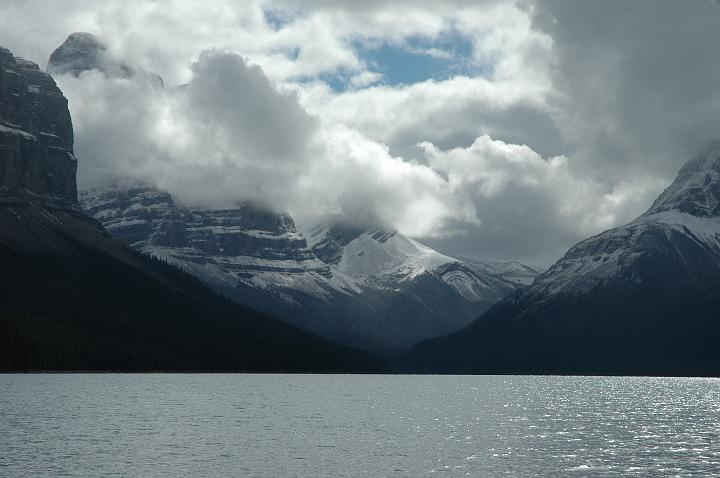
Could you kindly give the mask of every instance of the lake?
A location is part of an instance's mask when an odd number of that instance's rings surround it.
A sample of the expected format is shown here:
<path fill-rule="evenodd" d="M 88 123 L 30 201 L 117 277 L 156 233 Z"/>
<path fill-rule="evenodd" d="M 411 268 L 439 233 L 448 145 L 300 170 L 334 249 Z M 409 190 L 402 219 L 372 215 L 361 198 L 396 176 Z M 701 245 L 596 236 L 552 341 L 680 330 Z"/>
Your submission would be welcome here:
<path fill-rule="evenodd" d="M 114 474 L 125 476 L 258 476 L 262 477 L 387 476 L 699 476 L 720 475 L 720 379 L 490 376 L 256 375 L 230 374 L 51 374 L 47 375 L 0 375 L 0 476 L 94 476 Z"/>

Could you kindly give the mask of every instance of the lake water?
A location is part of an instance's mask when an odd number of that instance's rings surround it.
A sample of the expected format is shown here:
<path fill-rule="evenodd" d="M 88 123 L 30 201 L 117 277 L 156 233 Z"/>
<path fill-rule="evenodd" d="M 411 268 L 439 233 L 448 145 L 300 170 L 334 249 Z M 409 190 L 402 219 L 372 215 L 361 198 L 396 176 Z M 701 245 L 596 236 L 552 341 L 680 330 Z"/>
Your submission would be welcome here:
<path fill-rule="evenodd" d="M 56 374 L 50 375 L 0 375 L 0 477 L 126 475 L 130 476 L 307 476 L 549 476 L 720 476 L 720 381 L 716 379 L 557 377 L 290 375 L 173 375 Z"/>

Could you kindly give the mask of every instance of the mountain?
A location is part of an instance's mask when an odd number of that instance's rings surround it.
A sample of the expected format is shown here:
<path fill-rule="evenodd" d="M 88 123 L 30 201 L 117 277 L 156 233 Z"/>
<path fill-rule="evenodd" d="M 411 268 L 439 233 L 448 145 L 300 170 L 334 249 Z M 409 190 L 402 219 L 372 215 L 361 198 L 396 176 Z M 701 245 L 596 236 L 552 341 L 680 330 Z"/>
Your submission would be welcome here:
<path fill-rule="evenodd" d="M 474 304 L 476 309 L 485 309 L 518 289 L 531 283 L 537 274 L 534 270 L 518 263 L 487 262 L 461 260 L 440 253 L 398 233 L 376 228 L 368 230 L 336 225 L 318 227 L 310 231 L 309 240 L 313 251 L 319 259 L 326 263 L 337 276 L 350 278 L 361 287 L 383 291 L 403 291 L 415 297 L 434 310 L 439 317 L 447 317 L 447 321 L 457 320 L 455 326 L 463 320 L 456 316 L 463 311 L 457 310 L 447 313 L 454 303 Z"/>
<path fill-rule="evenodd" d="M 469 326 L 453 334 L 418 344 L 408 355 L 408 367 L 424 370 L 483 373 L 578 373 L 680 375 L 720 375 L 720 354 L 717 344 L 720 337 L 720 143 L 716 143 L 682 167 L 673 183 L 657 198 L 648 211 L 629 224 L 606 231 L 574 246 L 530 287 L 498 304 Z"/>
<path fill-rule="evenodd" d="M 317 227 L 310 231 L 309 238 L 313 253 L 336 272 L 353 277 L 367 285 L 377 285 L 383 287 L 396 287 L 400 284 L 411 281 L 426 273 L 432 273 L 440 280 L 469 301 L 494 303 L 519 287 L 531 284 L 538 274 L 535 270 L 515 262 L 461 260 L 438 252 L 398 233 L 377 228 L 369 230 L 334 224 Z"/>
<path fill-rule="evenodd" d="M 337 345 L 219 296 L 190 275 L 159 260 L 138 253 L 110 235 L 99 222 L 89 217 L 77 203 L 76 176 L 77 162 L 74 155 L 72 124 L 66 100 L 52 78 L 31 62 L 13 56 L 9 50 L 0 47 L 0 264 L 0 371 L 49 370 L 372 371 L 384 371 L 384 363 L 363 352 Z"/>
<path fill-rule="evenodd" d="M 107 230 L 133 248 L 168 261 L 197 276 L 217 290 L 237 301 L 282 318 L 305 329 L 341 342 L 379 351 L 406 348 L 423 339 L 457 330 L 499 300 L 532 281 L 536 272 L 516 263 L 487 263 L 463 261 L 439 253 L 397 233 L 375 229 L 370 231 L 337 225 L 316 228 L 306 237 L 298 231 L 290 215 L 245 204 L 232 209 L 216 210 L 178 205 L 170 194 L 147 185 L 118 183 L 81 192 L 81 203 L 88 213 L 103 223 Z"/>
<path fill-rule="evenodd" d="M 70 74 L 77 77 L 84 72 L 96 70 L 111 78 L 128 78 L 139 77 L 147 80 L 152 84 L 158 87 L 163 87 L 164 83 L 161 76 L 137 66 L 131 66 L 125 61 L 115 58 L 110 52 L 106 44 L 93 34 L 85 32 L 75 32 L 70 35 L 50 56 L 46 70 L 49 74 L 54 75 Z"/>
<path fill-rule="evenodd" d="M 346 257 L 340 265 L 325 257 L 322 243 L 315 247 L 298 231 L 290 215 L 270 211 L 258 205 L 240 204 L 235 208 L 217 210 L 178 205 L 169 194 L 147 184 L 120 182 L 82 192 L 82 206 L 114 235 L 135 249 L 170 262 L 195 275 L 226 296 L 331 339 L 367 349 L 383 351 L 406 348 L 423 339 L 453 331 L 463 326 L 494 303 L 531 281 L 537 273 L 518 264 L 463 261 L 437 253 L 396 233 L 377 231 L 359 231 L 335 224 L 314 231 L 309 239 L 317 243 L 332 241 L 336 258 Z M 52 54 L 48 62 L 48 71 L 53 74 L 81 75 L 89 71 L 101 71 L 107 78 L 142 79 L 152 74 L 113 54 L 99 38 L 89 33 L 73 33 Z M 396 255 L 387 269 L 364 270 L 376 254 Z M 344 230 L 355 235 L 346 242 L 334 235 Z M 173 94 L 184 95 L 184 88 L 174 88 Z"/>
<path fill-rule="evenodd" d="M 315 228 L 308 234 L 310 246 L 317 257 L 329 266 L 334 278 L 341 278 L 354 284 L 360 292 L 359 298 L 373 307 L 384 320 L 380 333 L 387 338 L 394 334 L 399 338 L 397 345 L 403 349 L 422 339 L 459 329 L 495 303 L 531 282 L 538 273 L 517 263 L 467 261 L 444 255 L 397 232 L 375 228 L 370 230 L 344 225 L 332 224 Z"/>
<path fill-rule="evenodd" d="M 420 340 L 458 329 L 491 305 L 533 279 L 535 272 L 522 266 L 461 261 L 435 252 L 398 234 L 379 231 L 359 231 L 337 225 L 316 229 L 310 238 L 316 246 L 310 246 L 289 215 L 246 204 L 232 209 L 217 210 L 179 206 L 168 193 L 144 184 L 119 183 L 83 192 L 81 205 L 114 235 L 136 249 L 171 262 L 194 274 L 228 297 L 332 339 L 374 350 L 406 348 Z M 110 54 L 108 49 L 95 35 L 74 32 L 50 57 L 48 68 L 51 73 L 77 75 L 95 69 L 110 77 L 132 79 L 140 72 Z M 339 265 L 323 255 L 323 241 L 332 241 L 337 258 L 346 257 Z M 394 256 L 394 262 L 370 264 L 378 255 Z M 346 242 L 334 236 L 342 231 L 354 233 Z M 516 271 L 509 274 L 503 266 Z"/>

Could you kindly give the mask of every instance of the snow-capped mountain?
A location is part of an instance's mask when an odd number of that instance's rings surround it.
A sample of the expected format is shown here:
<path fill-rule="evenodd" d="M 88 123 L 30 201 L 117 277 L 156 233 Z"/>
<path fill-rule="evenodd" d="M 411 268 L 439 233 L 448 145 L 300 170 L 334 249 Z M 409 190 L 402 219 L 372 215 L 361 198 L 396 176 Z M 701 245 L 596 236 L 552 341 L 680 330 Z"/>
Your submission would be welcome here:
<path fill-rule="evenodd" d="M 315 257 L 289 215 L 274 213 L 246 205 L 240 205 L 236 208 L 219 210 L 183 207 L 176 204 L 170 194 L 145 185 L 115 185 L 80 192 L 80 199 L 86 211 L 105 225 L 106 229 L 136 249 L 180 264 L 189 271 L 219 285 L 233 287 L 239 282 L 261 289 L 274 288 L 278 290 L 285 289 L 298 290 L 322 299 L 330 288 L 343 289 L 347 284 L 328 280 L 332 275 L 327 265 Z M 286 301 L 293 302 L 293 297 L 283 296 Z"/>
<path fill-rule="evenodd" d="M 425 274 L 433 275 L 453 289 L 467 301 L 481 303 L 492 303 L 496 302 L 520 286 L 529 284 L 537 274 L 533 269 L 518 263 L 488 262 L 473 262 L 457 259 L 440 253 L 398 233 L 376 229 L 366 230 L 335 225 L 325 225 L 311 230 L 309 237 L 310 246 L 317 256 L 331 267 L 335 274 L 353 278 L 357 282 L 374 288 L 395 289 L 405 283 L 409 283 Z"/>
<path fill-rule="evenodd" d="M 179 265 L 233 299 L 332 339 L 372 349 L 404 348 L 425 338 L 450 332 L 463 326 L 487 308 L 530 281 L 537 273 L 518 264 L 490 263 L 458 260 L 441 254 L 399 234 L 377 230 L 367 231 L 333 225 L 314 230 L 307 240 L 296 228 L 292 217 L 245 204 L 229 209 L 208 209 L 178 205 L 169 194 L 146 185 L 117 184 L 82 192 L 81 205 L 113 234 L 134 248 Z M 151 74 L 111 55 L 107 47 L 95 36 L 87 33 L 74 33 L 49 57 L 48 70 L 54 73 L 79 75 L 95 69 L 109 77 L 134 78 Z"/>
<path fill-rule="evenodd" d="M 422 362 L 437 358 L 447 367 L 471 371 L 533 371 L 627 373 L 717 373 L 720 369 L 720 356 L 715 345 L 720 333 L 720 142 L 683 166 L 674 182 L 657 198 L 648 211 L 629 224 L 611 229 L 577 244 L 523 292 L 500 303 L 467 328 L 449 336 L 419 344 L 412 355 Z M 506 344 L 502 349 L 492 344 Z"/>
<path fill-rule="evenodd" d="M 705 153 L 689 161 L 681 168 L 675 181 L 657 198 L 648 211 L 627 225 L 609 230 L 586 240 L 573 247 L 562 259 L 538 279 L 528 294 L 549 298 L 556 294 L 582 294 L 616 277 L 627 275 L 635 263 L 645 261 L 649 255 L 659 252 L 654 249 L 662 246 L 684 264 L 691 264 L 694 259 L 688 256 L 690 252 L 684 243 L 688 241 L 701 249 L 707 261 L 707 266 L 720 267 L 720 142 L 708 148 Z"/>
<path fill-rule="evenodd" d="M 234 299 L 328 337 L 372 349 L 406 348 L 419 340 L 458 329 L 495 303 L 526 284 L 536 273 L 531 269 L 516 263 L 489 263 L 463 261 L 439 253 L 397 233 L 374 229 L 370 231 L 335 225 L 315 228 L 306 238 L 297 230 L 291 217 L 248 205 L 222 210 L 187 207 L 176 204 L 170 194 L 146 185 L 119 184 L 81 192 L 80 200 L 84 207 L 112 233 L 137 249 L 177 264 Z"/>

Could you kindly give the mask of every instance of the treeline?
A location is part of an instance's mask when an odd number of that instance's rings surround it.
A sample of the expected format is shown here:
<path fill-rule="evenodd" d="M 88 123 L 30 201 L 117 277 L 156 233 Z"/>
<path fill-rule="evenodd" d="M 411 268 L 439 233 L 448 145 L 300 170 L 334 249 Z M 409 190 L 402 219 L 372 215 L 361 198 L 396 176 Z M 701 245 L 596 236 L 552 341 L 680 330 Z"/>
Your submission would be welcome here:
<path fill-rule="evenodd" d="M 73 371 L 191 371 L 376 372 L 385 370 L 384 362 L 367 353 L 335 344 L 235 303 L 212 292 L 194 277 L 162 261 L 135 254 L 140 268 L 125 263 L 105 253 L 78 246 L 74 258 L 13 252 L 0 246 L 0 371 L 68 370 Z"/>

